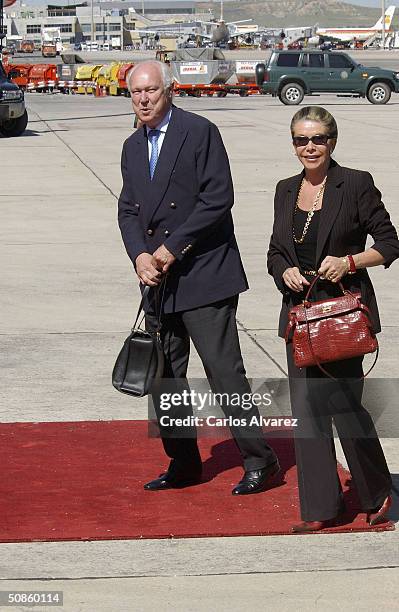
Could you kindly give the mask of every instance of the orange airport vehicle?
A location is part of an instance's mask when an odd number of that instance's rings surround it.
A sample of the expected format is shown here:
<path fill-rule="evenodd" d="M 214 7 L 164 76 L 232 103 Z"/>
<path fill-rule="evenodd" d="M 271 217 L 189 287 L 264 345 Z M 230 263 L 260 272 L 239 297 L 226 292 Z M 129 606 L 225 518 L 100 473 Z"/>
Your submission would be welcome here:
<path fill-rule="evenodd" d="M 57 84 L 58 80 L 57 73 L 57 66 L 54 64 L 34 64 L 31 69 L 29 75 L 29 82 L 27 88 L 28 91 L 35 90 L 47 91 L 54 88 Z"/>
<path fill-rule="evenodd" d="M 51 42 L 43 42 L 41 50 L 43 58 L 44 57 L 56 57 L 57 53 L 57 51 L 56 44 Z"/>
<path fill-rule="evenodd" d="M 7 69 L 7 73 L 12 69 L 18 71 L 18 76 L 16 76 L 11 80 L 19 86 L 21 90 L 26 90 L 29 82 L 29 76 L 30 72 L 33 67 L 33 64 L 8 64 Z"/>
<path fill-rule="evenodd" d="M 20 47 L 20 52 L 23 53 L 33 53 L 34 49 L 34 42 L 30 40 L 25 40 L 21 42 Z"/>

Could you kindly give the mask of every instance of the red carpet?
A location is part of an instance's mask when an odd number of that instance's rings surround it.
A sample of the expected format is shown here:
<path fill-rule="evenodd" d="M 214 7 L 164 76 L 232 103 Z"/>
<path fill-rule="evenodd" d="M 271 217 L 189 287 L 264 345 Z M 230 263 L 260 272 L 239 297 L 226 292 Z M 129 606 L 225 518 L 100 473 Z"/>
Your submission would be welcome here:
<path fill-rule="evenodd" d="M 299 520 L 296 474 L 292 439 L 275 438 L 272 443 L 281 461 L 283 472 L 268 491 L 257 495 L 233 497 L 229 491 L 242 475 L 239 456 L 232 441 L 212 438 L 201 438 L 200 444 L 204 465 L 204 482 L 200 485 L 184 489 L 159 492 L 143 491 L 143 484 L 157 475 L 167 465 L 160 440 L 147 438 L 147 421 L 96 422 L 15 424 L 0 424 L 0 542 L 191 537 L 287 534 L 291 525 Z M 344 487 L 348 513 L 341 526 L 328 531 L 370 531 L 363 514 L 357 515 L 355 494 L 345 485 L 349 474 L 340 467 L 340 476 Z M 373 529 L 394 529 L 392 522 Z"/>

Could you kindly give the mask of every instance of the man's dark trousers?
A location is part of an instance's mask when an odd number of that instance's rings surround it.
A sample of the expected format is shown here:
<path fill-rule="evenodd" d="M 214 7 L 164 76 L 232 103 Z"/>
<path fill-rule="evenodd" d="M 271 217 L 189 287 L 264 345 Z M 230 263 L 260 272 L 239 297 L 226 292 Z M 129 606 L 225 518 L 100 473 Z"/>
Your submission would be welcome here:
<path fill-rule="evenodd" d="M 186 311 L 163 315 L 161 332 L 165 356 L 164 379 L 177 379 L 175 391 L 189 389 L 186 379 L 191 339 L 201 359 L 213 393 L 227 394 L 235 396 L 252 393 L 247 379 L 240 348 L 235 315 L 239 296 L 234 296 L 212 304 Z M 246 425 L 232 426 L 231 432 L 240 451 L 246 471 L 260 469 L 275 462 L 276 458 L 274 451 L 269 447 L 264 439 L 261 427 L 249 424 L 253 416 L 259 418 L 259 411 L 253 404 L 250 410 L 243 410 L 241 405 L 227 405 L 223 403 L 221 407 L 226 415 L 241 419 L 246 419 Z M 159 427 L 166 454 L 172 459 L 170 469 L 185 473 L 198 469 L 201 460 L 197 444 L 195 427 Z M 183 418 L 193 414 L 191 405 L 186 405 L 176 410 L 163 411 L 159 407 L 159 395 L 162 391 L 162 384 L 159 393 L 155 392 L 152 396 L 157 417 L 164 416 Z M 146 327 L 150 332 L 156 328 L 156 318 L 151 314 L 146 314 Z M 171 391 L 170 380 L 166 387 Z"/>

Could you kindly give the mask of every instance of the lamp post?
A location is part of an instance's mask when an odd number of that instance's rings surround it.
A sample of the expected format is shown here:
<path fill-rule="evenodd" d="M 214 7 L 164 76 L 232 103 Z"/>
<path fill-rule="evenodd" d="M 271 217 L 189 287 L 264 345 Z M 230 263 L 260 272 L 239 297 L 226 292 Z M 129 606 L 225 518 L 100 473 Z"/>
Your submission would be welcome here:
<path fill-rule="evenodd" d="M 94 0 L 91 0 L 91 42 L 93 43 L 95 39 L 94 26 L 94 13 L 93 4 Z"/>
<path fill-rule="evenodd" d="M 385 36 L 386 32 L 385 25 L 385 0 L 382 0 L 382 31 L 381 35 L 382 41 L 382 49 L 386 48 L 385 47 Z"/>
<path fill-rule="evenodd" d="M 3 30 L 3 0 L 0 0 L 0 60 L 2 56 L 3 43 L 3 39 L 4 35 Z"/>

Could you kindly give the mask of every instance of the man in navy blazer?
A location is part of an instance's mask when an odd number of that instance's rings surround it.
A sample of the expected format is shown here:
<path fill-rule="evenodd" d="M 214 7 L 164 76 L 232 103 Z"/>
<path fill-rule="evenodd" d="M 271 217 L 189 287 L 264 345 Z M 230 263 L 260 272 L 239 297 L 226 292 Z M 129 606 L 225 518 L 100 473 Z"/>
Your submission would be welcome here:
<path fill-rule="evenodd" d="M 128 78 L 133 108 L 142 126 L 124 142 L 121 162 L 123 185 L 119 201 L 119 224 L 125 246 L 141 284 L 157 289 L 165 280 L 161 336 L 165 355 L 164 379 L 176 379 L 176 388 L 187 388 L 186 377 L 191 339 L 202 361 L 212 392 L 240 396 L 250 393 L 240 348 L 235 317 L 239 293 L 247 290 L 248 286 L 235 237 L 231 212 L 234 196 L 228 159 L 218 128 L 205 118 L 184 111 L 172 105 L 172 80 L 168 67 L 160 62 L 151 61 L 138 64 L 131 71 Z M 275 453 L 264 440 L 261 428 L 250 423 L 252 417 L 260 417 L 257 408 L 253 404 L 246 410 L 227 401 L 221 407 L 227 416 L 240 420 L 240 425 L 231 425 L 231 431 L 242 457 L 245 470 L 243 478 L 233 490 L 233 494 L 250 494 L 263 489 L 271 477 L 280 470 Z M 145 489 L 156 490 L 185 486 L 200 482 L 202 465 L 194 426 L 159 426 L 165 451 L 171 460 L 167 472 L 145 485 Z M 146 306 L 146 328 L 150 331 L 156 329 L 157 322 L 150 304 Z M 192 405 L 187 405 L 169 413 L 170 418 L 192 416 Z M 161 415 L 159 394 L 152 393 L 158 420 Z"/>

